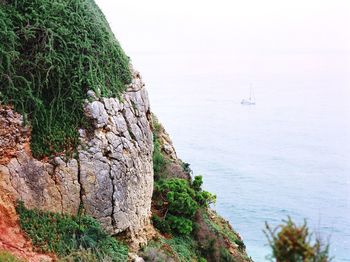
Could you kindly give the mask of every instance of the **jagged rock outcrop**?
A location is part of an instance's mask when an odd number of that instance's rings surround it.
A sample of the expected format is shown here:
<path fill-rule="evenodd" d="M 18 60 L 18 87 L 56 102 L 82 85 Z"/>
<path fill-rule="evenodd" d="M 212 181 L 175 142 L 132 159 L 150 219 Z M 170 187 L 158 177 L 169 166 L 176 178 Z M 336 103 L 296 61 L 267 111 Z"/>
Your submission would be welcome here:
<path fill-rule="evenodd" d="M 0 107 L 1 125 L 0 132 L 1 136 L 0 143 L 0 186 L 8 191 L 14 198 L 22 200 L 28 208 L 38 208 L 49 211 L 76 214 L 80 206 L 84 207 L 85 212 L 99 220 L 109 233 L 114 234 L 124 232 L 135 241 L 136 245 L 145 241 L 144 230 L 149 223 L 151 200 L 153 188 L 152 139 L 150 107 L 146 90 L 138 72 L 133 71 L 133 80 L 121 98 L 98 98 L 93 91 L 89 91 L 85 107 L 86 114 L 91 120 L 93 124 L 92 130 L 80 130 L 81 144 L 75 157 L 68 159 L 63 156 L 57 156 L 52 159 L 37 160 L 32 157 L 29 148 L 30 133 L 27 128 L 22 126 L 22 117 L 9 107 Z"/>
<path fill-rule="evenodd" d="M 172 160 L 174 161 L 178 161 L 179 160 L 177 156 L 176 151 L 173 145 L 173 143 L 169 135 L 163 127 L 161 125 L 161 132 L 159 132 L 159 136 L 158 138 L 160 141 L 161 145 L 161 149 L 164 153 L 166 155 Z"/>

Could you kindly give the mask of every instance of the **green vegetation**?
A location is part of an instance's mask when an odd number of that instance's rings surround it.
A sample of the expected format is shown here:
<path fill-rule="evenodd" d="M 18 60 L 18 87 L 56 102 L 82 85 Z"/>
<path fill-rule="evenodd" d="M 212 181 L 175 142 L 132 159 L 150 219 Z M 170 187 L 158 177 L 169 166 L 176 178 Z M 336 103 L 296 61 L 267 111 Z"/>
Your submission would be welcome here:
<path fill-rule="evenodd" d="M 194 176 L 189 164 L 172 158 L 163 150 L 164 136 L 165 131 L 155 116 L 152 116 L 153 120 L 154 147 L 153 158 L 155 183 L 152 202 L 152 218 L 153 224 L 162 234 L 159 238 L 149 244 L 140 255 L 147 261 L 187 261 L 213 262 L 216 261 L 252 261 L 245 253 L 245 246 L 240 237 L 234 232 L 229 223 L 220 217 L 208 207 L 216 201 L 216 196 L 206 191 L 202 190 L 203 180 L 202 176 Z"/>
<path fill-rule="evenodd" d="M 154 178 L 155 180 L 159 180 L 164 173 L 167 162 L 166 158 L 165 157 L 161 151 L 161 144 L 159 139 L 158 136 L 161 131 L 162 127 L 160 123 L 158 122 L 157 118 L 153 113 L 152 115 L 152 119 L 153 119 L 152 123 L 153 129 L 153 143 L 154 147 L 153 152 L 153 162 Z"/>
<path fill-rule="evenodd" d="M 43 252 L 53 252 L 62 259 L 66 259 L 72 261 L 87 261 L 83 259 L 89 257 L 89 261 L 126 261 L 128 252 L 128 248 L 109 235 L 103 230 L 98 222 L 92 218 L 87 216 L 72 216 L 35 210 L 29 210 L 25 208 L 23 203 L 19 202 L 16 209 L 19 215 L 21 228 L 25 231 L 32 241 L 34 246 Z"/>
<path fill-rule="evenodd" d="M 196 211 L 201 207 L 207 207 L 216 200 L 215 196 L 206 191 L 201 188 L 203 181 L 201 176 L 196 176 L 191 184 L 190 180 L 175 177 L 171 178 L 168 178 L 166 169 L 167 165 L 170 161 L 163 153 L 161 149 L 161 142 L 159 138 L 160 133 L 164 131 L 161 125 L 153 114 L 153 140 L 154 144 L 153 159 L 153 163 L 155 183 L 153 195 L 153 206 L 158 212 L 153 214 L 152 219 L 154 226 L 163 233 L 172 233 L 176 235 L 189 235 L 193 230 L 193 222 Z M 192 172 L 188 163 L 182 163 L 183 171 L 190 175 Z"/>
<path fill-rule="evenodd" d="M 17 258 L 11 254 L 5 251 L 0 251 L 0 261 L 3 262 L 21 262 L 23 261 Z"/>
<path fill-rule="evenodd" d="M 72 152 L 78 143 L 78 128 L 87 125 L 83 113 L 83 102 L 86 97 L 86 92 L 90 89 L 103 96 L 117 96 L 125 89 L 125 85 L 131 81 L 131 74 L 128 66 L 129 60 L 121 48 L 110 29 L 103 15 L 93 0 L 77 0 L 73 1 L 59 0 L 35 0 L 31 1 L 3 0 L 0 4 L 0 103 L 10 104 L 27 119 L 32 127 L 31 147 L 35 157 L 42 157 L 65 151 Z"/>
<path fill-rule="evenodd" d="M 317 239 L 312 244 L 312 236 L 309 231 L 306 221 L 304 221 L 304 225 L 298 226 L 288 216 L 288 220 L 284 220 L 282 224 L 273 229 L 266 223 L 266 229 L 264 232 L 272 249 L 272 257 L 278 261 L 301 262 L 299 261 L 308 262 L 327 262 L 331 260 L 329 257 L 329 245 L 323 245 L 320 239 L 316 238 Z"/>
<path fill-rule="evenodd" d="M 159 179 L 166 166 L 166 162 L 165 158 L 161 152 L 160 144 L 158 139 L 157 138 L 156 134 L 154 134 L 153 137 L 154 148 L 153 155 L 153 165 L 154 175 L 155 179 Z"/>
<path fill-rule="evenodd" d="M 147 261 L 151 261 L 158 262 L 169 261 L 166 259 L 170 257 L 172 258 L 176 258 L 180 261 L 206 261 L 204 258 L 204 260 L 198 255 L 196 243 L 190 236 L 175 236 L 170 239 L 160 238 L 156 241 L 152 241 L 141 253 L 142 257 Z"/>
<path fill-rule="evenodd" d="M 235 260 L 227 249 L 221 248 L 220 251 L 220 261 L 227 262 L 235 262 Z"/>
<path fill-rule="evenodd" d="M 178 237 L 174 237 L 170 239 L 164 239 L 164 243 L 168 244 L 171 248 L 175 254 L 175 256 L 179 258 L 181 262 L 182 261 L 190 261 L 194 258 L 197 258 L 196 249 L 196 244 L 194 240 L 190 237 L 182 236 L 183 237 L 179 236 Z"/>
<path fill-rule="evenodd" d="M 208 213 L 202 211 L 202 215 L 205 222 L 209 227 L 211 230 L 217 234 L 220 234 L 224 236 L 228 239 L 233 243 L 237 244 L 239 248 L 244 249 L 245 249 L 245 244 L 233 230 L 225 220 L 220 217 L 216 216 L 218 215 L 212 216 L 214 218 L 209 218 Z"/>
<path fill-rule="evenodd" d="M 207 207 L 211 202 L 215 201 L 215 197 L 208 192 L 202 190 L 198 182 L 203 179 L 200 177 L 196 177 L 194 181 L 198 181 L 195 186 L 190 184 L 187 180 L 178 178 L 166 179 L 162 179 L 156 182 L 154 191 L 155 207 L 163 214 L 162 218 L 155 214 L 153 216 L 154 225 L 163 233 L 171 233 L 183 235 L 187 235 L 191 233 L 193 229 L 193 219 L 196 212 L 200 207 Z"/>
<path fill-rule="evenodd" d="M 152 118 L 153 138 L 153 147 L 154 145 L 153 152 L 153 164 L 154 178 L 156 181 L 160 179 L 164 174 L 167 161 L 161 150 L 161 145 L 159 137 L 158 137 L 162 129 L 162 127 L 157 118 L 154 114 L 152 114 Z"/>

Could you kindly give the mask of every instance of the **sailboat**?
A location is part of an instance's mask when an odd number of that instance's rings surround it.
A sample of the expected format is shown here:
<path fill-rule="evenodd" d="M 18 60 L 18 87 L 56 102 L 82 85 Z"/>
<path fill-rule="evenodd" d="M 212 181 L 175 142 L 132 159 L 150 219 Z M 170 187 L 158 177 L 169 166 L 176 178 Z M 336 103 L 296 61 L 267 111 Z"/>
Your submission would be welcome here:
<path fill-rule="evenodd" d="M 241 102 L 242 105 L 253 105 L 257 104 L 255 102 L 255 97 L 251 84 L 250 87 L 250 95 L 248 99 L 243 99 Z"/>

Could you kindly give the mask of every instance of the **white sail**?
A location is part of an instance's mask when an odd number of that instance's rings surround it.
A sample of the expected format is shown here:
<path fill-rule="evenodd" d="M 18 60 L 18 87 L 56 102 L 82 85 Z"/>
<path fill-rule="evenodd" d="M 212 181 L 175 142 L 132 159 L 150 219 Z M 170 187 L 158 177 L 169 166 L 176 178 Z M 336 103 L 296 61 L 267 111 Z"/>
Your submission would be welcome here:
<path fill-rule="evenodd" d="M 250 87 L 250 94 L 248 99 L 243 99 L 241 102 L 242 105 L 255 105 L 255 97 L 251 84 Z"/>

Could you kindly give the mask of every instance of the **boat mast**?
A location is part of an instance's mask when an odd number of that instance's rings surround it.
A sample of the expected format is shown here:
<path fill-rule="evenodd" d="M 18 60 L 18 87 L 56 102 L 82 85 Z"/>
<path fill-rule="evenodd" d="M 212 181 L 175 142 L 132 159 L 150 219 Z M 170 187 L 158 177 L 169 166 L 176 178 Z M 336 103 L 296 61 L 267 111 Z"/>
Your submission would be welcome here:
<path fill-rule="evenodd" d="M 249 99 L 251 102 L 252 98 L 252 84 L 250 84 L 250 95 Z"/>

